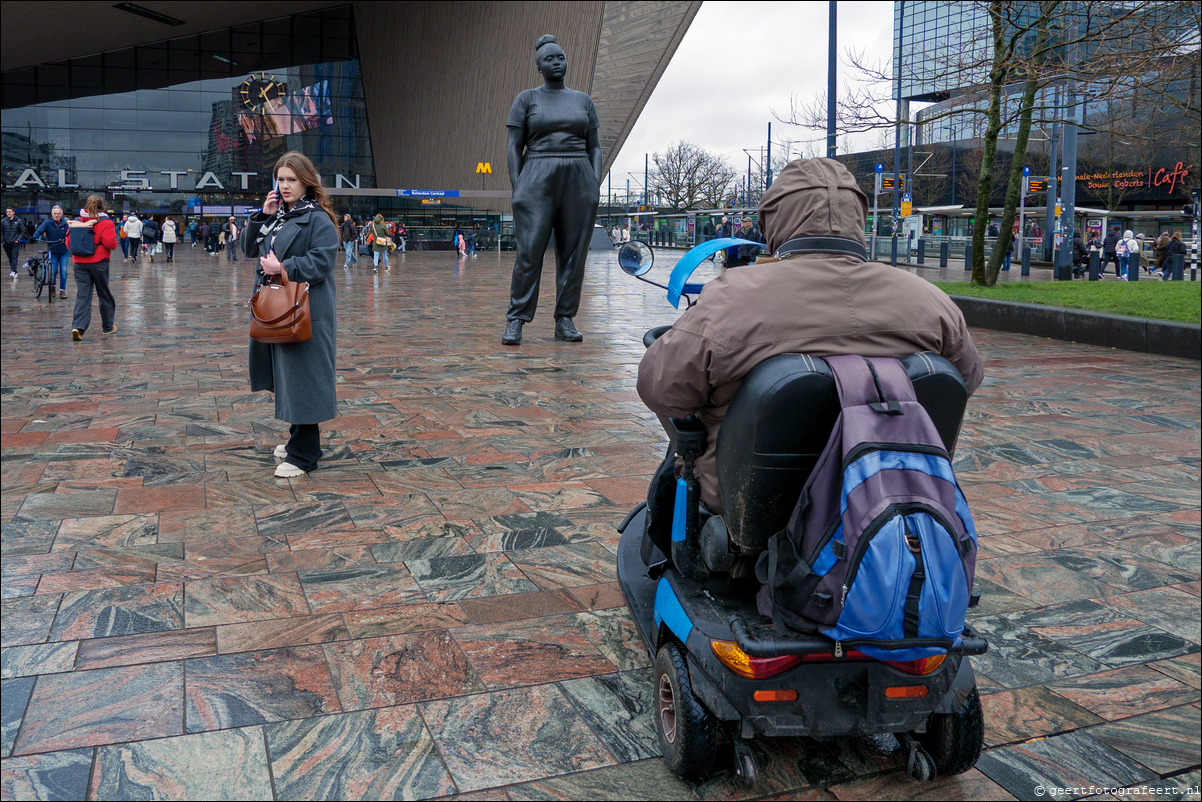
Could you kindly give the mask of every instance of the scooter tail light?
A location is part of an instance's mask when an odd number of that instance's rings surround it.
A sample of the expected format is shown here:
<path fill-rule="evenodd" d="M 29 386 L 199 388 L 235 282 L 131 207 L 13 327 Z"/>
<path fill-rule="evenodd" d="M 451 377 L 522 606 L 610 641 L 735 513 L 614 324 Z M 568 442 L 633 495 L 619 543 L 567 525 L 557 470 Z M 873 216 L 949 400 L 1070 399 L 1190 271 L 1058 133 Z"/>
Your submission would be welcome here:
<path fill-rule="evenodd" d="M 778 675 L 802 663 L 802 656 L 790 655 L 767 658 L 752 657 L 742 650 L 735 642 L 716 640 L 711 642 L 711 647 L 715 655 L 723 665 L 740 676 L 751 679 L 764 679 Z"/>
<path fill-rule="evenodd" d="M 889 665 L 905 673 L 918 676 L 930 674 L 934 672 L 941 667 L 947 658 L 946 654 L 939 655 L 908 661 L 884 661 Z"/>

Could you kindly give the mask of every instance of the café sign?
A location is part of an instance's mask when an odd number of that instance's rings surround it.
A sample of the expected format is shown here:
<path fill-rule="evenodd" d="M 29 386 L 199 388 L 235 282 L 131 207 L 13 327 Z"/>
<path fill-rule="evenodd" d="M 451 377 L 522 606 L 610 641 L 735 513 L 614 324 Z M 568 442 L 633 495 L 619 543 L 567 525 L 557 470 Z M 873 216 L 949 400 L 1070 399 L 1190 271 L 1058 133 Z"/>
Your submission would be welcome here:
<path fill-rule="evenodd" d="M 1095 191 L 1137 189 L 1156 189 L 1172 195 L 1175 191 L 1178 185 L 1184 182 L 1194 168 L 1192 164 L 1187 166 L 1179 160 L 1172 167 L 1120 170 L 1105 172 L 1084 173 L 1077 176 L 1077 180 L 1085 189 Z"/>

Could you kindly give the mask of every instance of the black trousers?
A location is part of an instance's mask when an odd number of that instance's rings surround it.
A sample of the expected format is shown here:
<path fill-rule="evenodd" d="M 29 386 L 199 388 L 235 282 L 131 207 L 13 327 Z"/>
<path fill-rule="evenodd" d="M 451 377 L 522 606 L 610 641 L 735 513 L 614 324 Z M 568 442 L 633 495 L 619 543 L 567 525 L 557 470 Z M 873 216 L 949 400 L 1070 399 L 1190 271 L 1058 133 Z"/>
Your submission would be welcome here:
<path fill-rule="evenodd" d="M 10 271 L 15 272 L 17 271 L 17 256 L 19 252 L 19 244 L 15 242 L 11 243 L 3 243 L 3 249 L 8 259 L 10 266 Z"/>
<path fill-rule="evenodd" d="M 320 447 L 320 430 L 318 424 L 291 424 L 290 429 L 290 438 L 286 446 L 288 454 L 287 461 L 307 472 L 316 469 L 318 461 L 323 454 Z"/>
<path fill-rule="evenodd" d="M 95 263 L 74 263 L 74 277 L 77 284 L 77 296 L 73 314 L 72 328 L 82 332 L 86 331 L 90 323 L 92 311 L 91 306 L 94 286 L 98 298 L 103 331 L 109 331 L 113 328 L 115 313 L 115 301 L 108 285 L 110 262 L 106 259 Z"/>
<path fill-rule="evenodd" d="M 536 313 L 544 256 L 553 232 L 555 237 L 557 297 L 554 316 L 573 318 L 578 312 L 587 256 L 598 205 L 598 182 L 586 153 L 545 156 L 528 153 L 513 196 L 514 221 L 517 250 L 511 285 L 511 298 L 506 320 L 531 321 Z"/>

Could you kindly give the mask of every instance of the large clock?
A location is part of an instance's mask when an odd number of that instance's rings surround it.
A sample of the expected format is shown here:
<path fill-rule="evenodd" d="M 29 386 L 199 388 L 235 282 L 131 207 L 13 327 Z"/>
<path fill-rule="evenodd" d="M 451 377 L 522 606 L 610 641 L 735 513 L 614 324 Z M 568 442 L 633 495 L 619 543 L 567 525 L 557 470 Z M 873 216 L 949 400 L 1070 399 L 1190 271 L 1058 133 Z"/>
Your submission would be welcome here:
<path fill-rule="evenodd" d="M 269 113 L 278 105 L 285 92 L 285 86 L 278 81 L 275 76 L 270 76 L 265 73 L 261 73 L 257 75 L 253 74 L 241 85 L 240 93 L 244 106 L 253 112 L 260 113 Z"/>

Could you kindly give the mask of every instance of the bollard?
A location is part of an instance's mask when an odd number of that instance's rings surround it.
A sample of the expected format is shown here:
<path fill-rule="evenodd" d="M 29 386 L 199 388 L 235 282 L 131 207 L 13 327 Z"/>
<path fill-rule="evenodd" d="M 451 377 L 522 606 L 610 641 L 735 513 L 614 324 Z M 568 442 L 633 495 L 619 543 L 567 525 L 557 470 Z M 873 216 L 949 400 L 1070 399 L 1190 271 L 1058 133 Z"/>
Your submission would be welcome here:
<path fill-rule="evenodd" d="M 1023 246 L 1020 272 L 1021 276 L 1027 277 L 1030 276 L 1030 269 L 1032 254 L 1032 250 L 1030 246 Z"/>
<path fill-rule="evenodd" d="M 898 239 L 896 235 L 893 235 L 891 239 L 891 266 L 897 266 L 898 262 Z"/>
<path fill-rule="evenodd" d="M 1088 281 L 1096 281 L 1100 280 L 1100 253 L 1096 251 L 1089 252 L 1088 275 Z"/>
<path fill-rule="evenodd" d="M 973 252 L 973 247 L 971 242 L 965 244 L 964 258 L 965 270 L 970 271 L 972 270 Z"/>
<path fill-rule="evenodd" d="M 1126 257 L 1128 266 L 1126 270 L 1127 280 L 1131 283 L 1139 280 L 1141 269 L 1139 264 L 1140 258 L 1138 255 L 1130 255 Z"/>
<path fill-rule="evenodd" d="M 1177 253 L 1169 256 L 1171 268 L 1170 272 L 1171 280 L 1176 281 L 1184 281 L 1184 254 Z"/>
<path fill-rule="evenodd" d="M 925 257 L 926 243 L 924 239 L 920 238 L 917 241 L 917 250 L 916 261 L 918 265 L 923 265 L 925 262 Z"/>
<path fill-rule="evenodd" d="M 948 265 L 948 261 L 950 246 L 949 242 L 945 241 L 940 244 L 940 267 L 945 269 Z"/>

